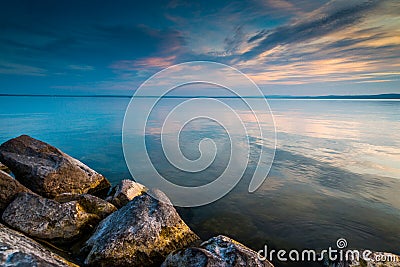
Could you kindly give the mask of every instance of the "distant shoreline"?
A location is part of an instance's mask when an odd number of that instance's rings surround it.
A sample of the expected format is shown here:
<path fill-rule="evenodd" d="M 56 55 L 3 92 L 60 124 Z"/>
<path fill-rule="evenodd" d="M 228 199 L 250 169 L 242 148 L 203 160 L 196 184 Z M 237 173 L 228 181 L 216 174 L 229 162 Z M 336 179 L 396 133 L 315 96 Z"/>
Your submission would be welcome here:
<path fill-rule="evenodd" d="M 377 94 L 373 95 L 337 95 L 315 96 L 302 96 L 268 95 L 263 96 L 268 99 L 287 99 L 310 100 L 361 100 L 393 100 L 400 99 L 400 94 Z M 48 97 L 81 98 L 130 98 L 133 96 L 123 95 L 71 95 L 49 94 L 0 94 L 0 97 Z M 241 97 L 233 96 L 163 96 L 163 98 L 179 99 L 182 98 L 220 98 L 229 99 L 244 98 L 248 99 L 255 98 L 262 98 L 258 96 L 245 96 Z M 135 97 L 148 98 L 159 98 L 159 96 L 137 96 Z"/>

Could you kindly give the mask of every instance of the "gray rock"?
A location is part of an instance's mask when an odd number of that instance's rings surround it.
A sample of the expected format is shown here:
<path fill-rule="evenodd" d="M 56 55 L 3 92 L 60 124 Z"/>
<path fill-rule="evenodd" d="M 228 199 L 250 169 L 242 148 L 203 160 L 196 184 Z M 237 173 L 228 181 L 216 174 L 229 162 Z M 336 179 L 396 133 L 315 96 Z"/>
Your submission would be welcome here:
<path fill-rule="evenodd" d="M 239 267 L 243 266 L 252 267 L 274 267 L 268 260 L 263 261 L 259 259 L 256 252 L 234 240 L 222 235 L 220 235 L 202 243 L 199 248 L 190 248 L 183 250 L 179 250 L 174 252 L 169 255 L 161 266 L 164 267 L 221 267 Z"/>
<path fill-rule="evenodd" d="M 131 180 L 125 179 L 124 178 L 112 191 L 112 195 L 107 198 L 106 200 L 110 202 L 116 206 L 118 208 L 120 208 L 125 205 L 130 201 L 137 196 L 141 195 L 142 193 L 146 191 L 146 188 L 142 185 Z"/>
<path fill-rule="evenodd" d="M 0 266 L 10 267 L 13 266 L 26 267 L 30 266 L 47 267 L 78 267 L 78 266 L 55 254 L 30 238 L 16 231 L 10 229 L 1 224 L 0 225 Z"/>
<path fill-rule="evenodd" d="M 189 245 L 198 238 L 182 220 L 164 193 L 158 190 L 154 190 L 153 194 L 163 201 L 156 200 L 146 193 L 136 197 L 126 205 L 106 218 L 99 224 L 95 232 L 86 243 L 84 250 L 88 251 L 88 255 L 84 263 L 93 266 L 159 266 L 170 252 L 185 247 Z"/>
<path fill-rule="evenodd" d="M 97 214 L 88 213 L 83 206 L 78 203 L 78 201 L 73 201 L 61 204 L 53 200 L 44 198 L 38 195 L 29 193 L 19 193 L 13 202 L 10 203 L 3 213 L 2 218 L 5 223 L 18 230 L 32 237 L 53 241 L 56 243 L 62 243 L 69 242 L 76 239 L 85 233 L 88 229 L 93 228 L 96 224 L 100 222 L 100 218 Z"/>
<path fill-rule="evenodd" d="M 53 198 L 59 194 L 66 193 L 72 193 L 79 194 L 86 193 L 95 194 L 109 190 L 110 184 L 105 177 L 91 169 L 81 162 L 64 153 L 58 149 L 48 144 L 25 135 L 23 135 L 3 143 L 0 147 L 0 160 L 9 167 L 14 174 L 17 180 L 33 191 L 45 197 Z"/>
<path fill-rule="evenodd" d="M 65 193 L 57 196 L 54 200 L 60 203 L 64 203 L 72 201 L 76 201 L 83 207 L 86 212 L 98 215 L 102 220 L 113 212 L 118 209 L 112 204 L 100 198 L 88 194 L 84 194 L 80 195 L 76 194 Z"/>
<path fill-rule="evenodd" d="M 32 192 L 8 174 L 0 170 L 0 215 L 4 210 L 14 199 L 17 195 L 18 193 L 23 192 Z"/>
<path fill-rule="evenodd" d="M 195 247 L 192 247 L 174 252 L 169 255 L 161 266 L 162 267 L 221 267 L 228 267 L 229 265 L 219 257 L 204 249 Z"/>

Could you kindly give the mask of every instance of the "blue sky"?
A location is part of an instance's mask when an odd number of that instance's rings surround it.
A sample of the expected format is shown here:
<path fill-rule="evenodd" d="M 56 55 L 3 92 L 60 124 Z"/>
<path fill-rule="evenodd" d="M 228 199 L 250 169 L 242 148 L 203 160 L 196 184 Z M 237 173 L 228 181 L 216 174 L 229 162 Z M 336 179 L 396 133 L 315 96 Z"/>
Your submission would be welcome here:
<path fill-rule="evenodd" d="M 194 60 L 209 60 L 224 63 L 237 68 L 253 79 L 267 95 L 310 95 L 400 93 L 400 1 L 360 1 L 348 0 L 332 1 L 296 0 L 202 1 L 87 1 L 7 1 L 0 5 L 0 93 L 21 94 L 116 94 L 131 95 L 140 84 L 158 71 L 174 64 Z"/>

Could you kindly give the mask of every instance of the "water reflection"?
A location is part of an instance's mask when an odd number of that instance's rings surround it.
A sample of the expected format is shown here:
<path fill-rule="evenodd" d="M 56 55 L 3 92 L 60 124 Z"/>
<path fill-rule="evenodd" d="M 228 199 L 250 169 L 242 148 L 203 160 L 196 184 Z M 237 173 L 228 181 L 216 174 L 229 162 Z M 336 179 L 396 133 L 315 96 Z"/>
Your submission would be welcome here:
<path fill-rule="evenodd" d="M 273 149 L 269 139 L 262 140 L 252 135 L 252 128 L 256 125 L 249 111 L 238 112 L 247 124 L 251 153 L 248 166 L 242 179 L 236 188 L 225 197 L 214 203 L 203 207 L 178 210 L 190 226 L 205 239 L 215 234 L 224 233 L 256 249 L 261 249 L 266 242 L 270 247 L 285 248 L 325 248 L 332 245 L 340 237 L 346 238 L 350 246 L 390 251 L 399 253 L 400 227 L 400 179 L 400 101 L 303 101 L 271 100 L 270 104 L 275 117 L 278 141 L 278 147 L 274 163 L 266 181 L 256 193 L 248 194 L 247 188 L 257 162 L 258 149 L 262 146 L 267 149 Z M 0 97 L 0 143 L 21 134 L 28 134 L 53 144 L 103 173 L 114 183 L 130 175 L 125 165 L 121 145 L 121 131 L 124 112 L 129 99 L 73 99 Z M 226 165 L 230 148 L 226 133 L 221 127 L 211 122 L 198 121 L 188 125 L 183 131 L 180 142 L 184 154 L 189 158 L 198 158 L 198 143 L 204 137 L 214 139 L 220 152 L 212 165 L 202 173 L 190 175 L 173 168 L 163 156 L 160 144 L 160 120 L 176 103 L 177 99 L 168 99 L 156 110 L 148 124 L 146 140 L 151 156 L 159 171 L 174 181 L 189 185 L 205 184 L 218 176 Z M 241 111 L 243 106 L 231 99 L 231 104 Z M 265 126 L 273 127 L 266 118 Z"/>

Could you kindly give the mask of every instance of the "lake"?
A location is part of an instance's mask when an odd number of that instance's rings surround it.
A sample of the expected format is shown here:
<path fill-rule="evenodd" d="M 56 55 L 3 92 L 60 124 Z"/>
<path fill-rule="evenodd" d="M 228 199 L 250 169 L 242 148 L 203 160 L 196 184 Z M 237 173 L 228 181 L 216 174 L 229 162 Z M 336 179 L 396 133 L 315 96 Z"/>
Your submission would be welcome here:
<path fill-rule="evenodd" d="M 400 253 L 400 101 L 370 100 L 306 100 L 270 99 L 269 103 L 274 116 L 277 135 L 276 155 L 267 179 L 255 193 L 247 193 L 248 184 L 257 161 L 250 159 L 249 164 L 239 184 L 223 198 L 209 205 L 193 208 L 177 208 L 181 215 L 190 227 L 205 240 L 216 234 L 225 234 L 258 251 L 266 244 L 271 248 L 309 248 L 320 249 L 334 247 L 338 238 L 345 238 L 350 247 Z M 121 131 L 125 111 L 130 98 L 50 97 L 5 97 L 0 97 L 0 143 L 22 134 L 27 134 L 56 146 L 104 175 L 114 184 L 122 179 L 131 177 L 123 156 Z M 198 153 L 197 145 L 202 138 L 212 138 L 221 152 L 211 166 L 203 172 L 192 174 L 179 171 L 170 165 L 163 155 L 158 131 L 146 131 L 146 141 L 152 161 L 159 172 L 175 182 L 191 185 L 208 182 L 220 174 L 226 163 L 225 150 L 228 140 L 222 128 L 215 124 L 199 120 L 185 128 L 180 139 L 180 144 L 185 155 L 196 158 Z M 159 120 L 182 99 L 164 99 L 151 119 L 152 126 L 160 125 Z M 233 107 L 238 114 L 242 113 L 240 99 L 230 99 L 226 102 Z M 256 155 L 263 140 L 253 140 L 250 135 L 251 152 Z M 284 266 L 279 262 L 275 266 Z"/>

